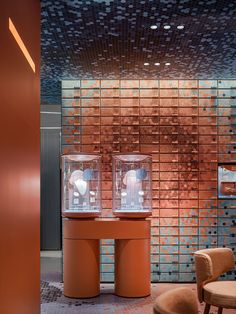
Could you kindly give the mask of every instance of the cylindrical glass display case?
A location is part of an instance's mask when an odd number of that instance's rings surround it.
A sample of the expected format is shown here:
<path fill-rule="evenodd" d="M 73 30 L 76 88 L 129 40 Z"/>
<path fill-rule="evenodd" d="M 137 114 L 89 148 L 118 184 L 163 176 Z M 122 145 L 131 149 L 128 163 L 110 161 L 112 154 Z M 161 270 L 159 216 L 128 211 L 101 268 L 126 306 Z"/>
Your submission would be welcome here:
<path fill-rule="evenodd" d="M 62 155 L 62 181 L 61 179 L 62 186 L 62 215 L 65 217 L 75 218 L 84 217 L 94 217 L 99 216 L 101 209 L 101 187 L 100 168 L 101 158 L 99 155 L 89 154 L 80 154 Z"/>
<path fill-rule="evenodd" d="M 151 215 L 152 211 L 152 160 L 150 155 L 138 154 L 118 154 L 113 156 L 113 214 L 118 217 L 146 217 Z"/>

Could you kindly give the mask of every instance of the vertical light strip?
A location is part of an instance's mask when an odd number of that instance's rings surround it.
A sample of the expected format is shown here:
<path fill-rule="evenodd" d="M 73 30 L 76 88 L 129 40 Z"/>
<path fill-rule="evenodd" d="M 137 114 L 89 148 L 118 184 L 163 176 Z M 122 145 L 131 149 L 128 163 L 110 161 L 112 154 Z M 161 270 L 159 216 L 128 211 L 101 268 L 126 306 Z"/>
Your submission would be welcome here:
<path fill-rule="evenodd" d="M 17 43 L 23 53 L 25 57 L 32 69 L 35 74 L 35 64 L 23 42 L 12 21 L 9 17 L 9 29 Z"/>

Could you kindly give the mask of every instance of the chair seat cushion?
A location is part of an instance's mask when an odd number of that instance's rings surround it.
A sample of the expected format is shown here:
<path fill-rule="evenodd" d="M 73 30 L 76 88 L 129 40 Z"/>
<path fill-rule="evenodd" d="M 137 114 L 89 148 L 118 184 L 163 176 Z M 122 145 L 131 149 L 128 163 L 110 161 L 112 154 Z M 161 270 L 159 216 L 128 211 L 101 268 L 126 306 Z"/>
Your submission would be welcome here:
<path fill-rule="evenodd" d="M 226 308 L 236 308 L 236 281 L 215 281 L 204 285 L 204 301 L 210 304 Z"/>

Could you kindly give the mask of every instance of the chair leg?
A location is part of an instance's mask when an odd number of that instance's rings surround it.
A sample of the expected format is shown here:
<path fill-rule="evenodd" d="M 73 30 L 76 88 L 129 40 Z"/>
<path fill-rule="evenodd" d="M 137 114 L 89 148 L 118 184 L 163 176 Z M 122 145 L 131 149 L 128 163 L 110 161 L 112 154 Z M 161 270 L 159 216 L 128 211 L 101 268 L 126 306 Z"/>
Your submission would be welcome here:
<path fill-rule="evenodd" d="M 206 303 L 204 311 L 204 314 L 209 314 L 211 305 Z"/>
<path fill-rule="evenodd" d="M 223 313 L 223 309 L 224 308 L 220 307 L 218 309 L 218 314 L 222 314 Z"/>

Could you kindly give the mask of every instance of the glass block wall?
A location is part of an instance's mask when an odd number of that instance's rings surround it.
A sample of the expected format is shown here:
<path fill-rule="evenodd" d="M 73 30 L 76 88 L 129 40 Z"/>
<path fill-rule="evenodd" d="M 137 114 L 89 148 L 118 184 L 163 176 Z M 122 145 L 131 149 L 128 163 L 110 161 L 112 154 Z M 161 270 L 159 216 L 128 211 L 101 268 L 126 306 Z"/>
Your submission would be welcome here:
<path fill-rule="evenodd" d="M 236 163 L 236 80 L 82 80 L 70 81 L 62 81 L 62 153 L 91 152 L 102 154 L 102 193 L 103 215 L 110 218 L 112 209 L 111 154 L 119 152 L 134 152 L 151 153 L 153 158 L 153 200 L 151 261 L 152 265 L 152 280 L 166 282 L 190 282 L 195 280 L 193 252 L 199 249 L 219 246 L 236 247 L 236 200 L 231 198 L 222 200 L 218 198 L 217 183 L 218 178 L 217 171 L 219 163 Z M 107 240 L 102 242 L 101 261 L 102 259 L 101 276 L 102 281 L 113 281 L 114 274 L 113 240 Z M 236 275 L 233 271 L 226 276 L 233 280 Z"/>

